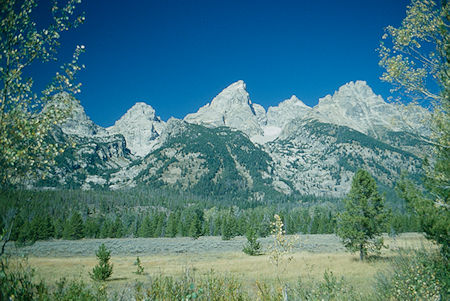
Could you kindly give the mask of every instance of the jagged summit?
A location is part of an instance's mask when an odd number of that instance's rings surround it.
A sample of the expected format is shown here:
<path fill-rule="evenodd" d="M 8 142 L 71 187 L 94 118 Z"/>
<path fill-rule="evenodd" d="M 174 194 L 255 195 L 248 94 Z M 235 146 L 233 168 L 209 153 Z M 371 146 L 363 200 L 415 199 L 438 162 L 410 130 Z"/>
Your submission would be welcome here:
<path fill-rule="evenodd" d="M 99 135 L 108 135 L 105 129 L 95 124 L 87 115 L 83 107 L 78 100 L 72 97 L 66 92 L 63 92 L 56 95 L 53 99 L 52 104 L 61 105 L 66 106 L 67 105 L 71 107 L 71 112 L 68 117 L 60 127 L 62 131 L 66 134 L 71 135 L 76 135 L 81 137 L 85 137 Z"/>
<path fill-rule="evenodd" d="M 398 130 L 393 124 L 393 120 L 398 120 L 398 108 L 391 104 L 386 103 L 381 96 L 375 94 L 365 81 L 358 81 L 354 82 L 350 82 L 342 86 L 332 95 L 328 95 L 320 99 L 318 105 L 313 108 L 310 116 L 324 122 L 347 126 L 358 131 L 372 136 L 377 137 L 387 129 L 392 130 Z"/>
<path fill-rule="evenodd" d="M 123 117 L 129 116 L 130 115 L 134 115 L 155 116 L 155 111 L 152 106 L 147 104 L 144 102 L 137 102 L 136 104 L 131 107 Z"/>
<path fill-rule="evenodd" d="M 149 105 L 143 102 L 139 102 L 134 105 L 111 127 L 107 128 L 108 132 L 115 134 L 122 134 L 125 138 L 128 147 L 133 154 L 141 157 L 147 155 L 154 147 L 156 145 L 157 139 L 161 134 L 165 127 L 165 123 L 157 116 L 155 110 Z"/>
<path fill-rule="evenodd" d="M 360 132 L 379 139 L 386 131 L 413 131 L 426 135 L 426 125 L 420 122 L 409 123 L 408 121 L 425 120 L 429 114 L 424 108 L 418 108 L 414 110 L 406 110 L 401 106 L 391 103 L 387 103 L 380 95 L 376 95 L 370 87 L 365 81 L 357 81 L 355 82 L 350 82 L 342 86 L 332 95 L 328 95 L 320 99 L 318 105 L 314 107 L 308 117 L 324 122 L 349 127 Z"/>
<path fill-rule="evenodd" d="M 292 95 L 289 99 L 286 100 L 279 104 L 284 104 L 289 105 L 287 104 L 298 106 L 310 108 L 300 100 L 296 95 Z"/>
<path fill-rule="evenodd" d="M 366 81 L 361 81 L 359 80 L 354 82 L 352 81 L 342 86 L 336 91 L 334 92 L 333 96 L 329 95 L 319 99 L 319 106 L 332 102 L 342 104 L 349 103 L 356 106 L 358 101 L 362 104 L 386 104 L 382 97 L 378 95 L 376 95 Z"/>
<path fill-rule="evenodd" d="M 240 130 L 250 136 L 261 134 L 263 133 L 259 122 L 264 122 L 264 116 L 261 115 L 263 107 L 259 106 L 254 107 L 246 90 L 246 84 L 241 80 L 240 80 L 230 85 L 221 92 L 208 104 L 200 108 L 196 113 L 189 114 L 183 119 L 188 122 L 191 123 L 201 124 L 209 126 L 228 126 Z"/>
<path fill-rule="evenodd" d="M 299 99 L 293 94 L 290 98 L 283 101 L 278 104 L 278 106 L 270 106 L 267 112 L 268 124 L 270 126 L 276 126 L 282 128 L 289 122 L 294 119 L 303 117 L 312 109 L 306 105 Z"/>
<path fill-rule="evenodd" d="M 252 104 L 248 93 L 246 89 L 246 85 L 244 81 L 240 80 L 233 83 L 227 87 L 221 92 L 211 101 L 210 106 L 216 107 L 220 107 L 224 106 L 228 107 L 234 105 L 241 105 L 239 104 L 247 105 Z"/>

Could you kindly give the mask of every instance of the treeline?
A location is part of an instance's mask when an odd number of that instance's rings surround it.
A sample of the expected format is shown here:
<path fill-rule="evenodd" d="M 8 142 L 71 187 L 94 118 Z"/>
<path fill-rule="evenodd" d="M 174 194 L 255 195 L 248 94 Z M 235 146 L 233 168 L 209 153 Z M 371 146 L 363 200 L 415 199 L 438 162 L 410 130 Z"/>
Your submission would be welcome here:
<path fill-rule="evenodd" d="M 282 217 L 287 234 L 323 234 L 335 232 L 337 214 L 340 209 L 340 203 L 336 201 L 287 202 L 275 204 L 253 204 L 243 203 L 241 207 L 234 205 L 217 206 L 206 200 L 194 201 L 190 198 L 180 201 L 172 201 L 159 192 L 151 197 L 138 193 L 143 198 L 139 201 L 135 194 L 128 192 L 128 202 L 122 200 L 123 192 L 101 194 L 88 192 L 62 191 L 58 192 L 26 192 L 2 194 L 0 227 L 6 227 L 8 223 L 14 222 L 10 239 L 20 243 L 51 239 L 109 238 L 134 237 L 181 237 L 220 236 L 226 240 L 236 236 L 244 235 L 250 230 L 255 231 L 258 236 L 263 237 L 270 234 L 270 227 L 275 212 Z M 394 212 L 390 224 L 385 231 L 389 233 L 396 233 L 418 231 L 419 225 L 416 217 L 400 212 Z M 94 195 L 100 195 L 101 199 L 95 199 Z M 7 215 L 15 217 L 9 220 Z"/>

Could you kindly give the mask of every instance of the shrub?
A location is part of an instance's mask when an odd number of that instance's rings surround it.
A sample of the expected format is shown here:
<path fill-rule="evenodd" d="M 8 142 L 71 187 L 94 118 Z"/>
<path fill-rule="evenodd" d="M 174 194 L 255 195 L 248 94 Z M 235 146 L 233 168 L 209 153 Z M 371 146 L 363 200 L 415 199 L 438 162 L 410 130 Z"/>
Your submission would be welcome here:
<path fill-rule="evenodd" d="M 379 300 L 448 300 L 450 285 L 449 286 L 450 276 L 448 262 L 441 254 L 436 251 L 423 250 L 400 250 L 398 255 L 392 261 L 391 269 L 378 274 L 376 280 L 376 294 L 375 298 Z"/>
<path fill-rule="evenodd" d="M 11 300 L 15 299 L 20 300 L 32 300 L 37 292 L 37 287 L 32 280 L 35 271 L 27 266 L 25 259 L 12 261 L 6 257 L 2 257 L 0 263 L 0 300 Z"/>
<path fill-rule="evenodd" d="M 181 278 L 176 278 L 168 276 L 159 275 L 151 279 L 149 287 L 145 290 L 142 284 L 138 284 L 138 286 L 135 290 L 135 294 L 134 298 L 137 300 L 250 300 L 246 294 L 241 290 L 241 284 L 233 277 L 218 275 L 211 271 L 202 277 L 197 278 L 187 269 Z"/>
<path fill-rule="evenodd" d="M 108 300 L 105 287 L 101 286 L 94 289 L 79 281 L 68 281 L 64 278 L 56 283 L 56 288 L 51 290 L 44 282 L 35 283 L 34 278 L 34 270 L 28 266 L 26 259 L 16 259 L 12 260 L 6 257 L 0 259 L 0 300 L 50 300 L 67 301 L 71 300 L 92 301 L 101 301 Z"/>
<path fill-rule="evenodd" d="M 361 296 L 358 296 L 354 289 L 344 278 L 345 277 L 338 278 L 331 272 L 325 271 L 323 277 L 323 281 L 311 284 L 312 283 L 305 284 L 300 278 L 292 294 L 295 300 L 355 300 L 362 300 Z"/>
<path fill-rule="evenodd" d="M 95 289 L 89 288 L 84 282 L 80 281 L 75 281 L 69 282 L 64 278 L 56 283 L 56 289 L 49 300 L 68 301 L 76 300 L 91 301 L 99 301 L 108 300 L 105 288 L 104 286 L 100 286 Z"/>

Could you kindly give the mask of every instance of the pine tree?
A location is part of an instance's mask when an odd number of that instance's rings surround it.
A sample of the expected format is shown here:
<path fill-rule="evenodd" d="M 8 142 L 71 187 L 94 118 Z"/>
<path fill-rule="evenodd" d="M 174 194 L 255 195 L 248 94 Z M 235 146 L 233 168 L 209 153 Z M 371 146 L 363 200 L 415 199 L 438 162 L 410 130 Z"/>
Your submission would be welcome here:
<path fill-rule="evenodd" d="M 117 216 L 113 224 L 112 225 L 111 229 L 111 233 L 110 237 L 113 238 L 118 238 L 122 237 L 123 233 L 123 225 L 121 219 Z"/>
<path fill-rule="evenodd" d="M 359 251 L 360 255 L 360 260 L 364 260 L 368 253 L 369 247 L 378 252 L 384 245 L 383 240 L 380 236 L 385 228 L 388 221 L 389 213 L 385 208 L 383 199 L 377 190 L 376 182 L 366 170 L 358 170 L 353 179 L 351 189 L 345 201 L 345 211 L 339 215 L 337 234 L 342 240 L 346 248 L 352 252 Z"/>
<path fill-rule="evenodd" d="M 98 281 L 104 281 L 108 279 L 112 274 L 113 266 L 109 261 L 111 257 L 111 253 L 106 247 L 103 243 L 96 253 L 99 262 L 93 269 L 91 274 L 90 272 L 90 276 L 93 280 Z"/>
<path fill-rule="evenodd" d="M 139 275 L 143 275 L 144 273 L 144 267 L 142 265 L 141 261 L 139 257 L 137 257 L 135 263 L 135 264 L 137 267 L 137 269 L 135 273 Z"/>
<path fill-rule="evenodd" d="M 246 234 L 247 242 L 243 249 L 243 252 L 251 256 L 261 255 L 261 244 L 257 241 L 257 237 L 256 232 L 253 228 L 249 228 Z"/>
<path fill-rule="evenodd" d="M 178 229 L 178 223 L 177 214 L 173 212 L 173 213 L 170 214 L 168 219 L 166 231 L 166 236 L 170 237 L 174 237 L 177 235 Z"/>
<path fill-rule="evenodd" d="M 139 237 L 152 237 L 154 232 L 153 229 L 152 221 L 150 219 L 149 215 L 146 215 L 142 223 L 138 232 L 139 233 Z"/>
<path fill-rule="evenodd" d="M 229 240 L 233 237 L 232 226 L 230 221 L 228 217 L 226 216 L 225 215 L 222 219 L 221 230 L 222 240 Z"/>
<path fill-rule="evenodd" d="M 194 215 L 191 222 L 189 229 L 189 236 L 195 239 L 198 239 L 201 235 L 201 224 L 197 216 L 198 215 Z"/>
<path fill-rule="evenodd" d="M 84 224 L 81 216 L 79 212 L 74 212 L 68 222 L 66 222 L 63 233 L 63 238 L 66 239 L 73 240 L 80 239 L 84 237 Z"/>

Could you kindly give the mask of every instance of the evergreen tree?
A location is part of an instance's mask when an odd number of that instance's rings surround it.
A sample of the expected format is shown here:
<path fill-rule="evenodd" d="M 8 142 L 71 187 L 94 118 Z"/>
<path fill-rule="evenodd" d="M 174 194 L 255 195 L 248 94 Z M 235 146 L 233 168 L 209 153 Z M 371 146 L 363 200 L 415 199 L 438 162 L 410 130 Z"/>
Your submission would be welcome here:
<path fill-rule="evenodd" d="M 214 216 L 213 228 L 213 234 L 214 236 L 218 236 L 221 235 L 222 231 L 222 218 L 218 215 L 216 216 Z"/>
<path fill-rule="evenodd" d="M 257 237 L 256 232 L 253 228 L 249 228 L 246 234 L 247 242 L 243 249 L 243 252 L 251 256 L 261 255 L 261 244 L 257 241 Z"/>
<path fill-rule="evenodd" d="M 123 236 L 124 229 L 123 228 L 123 224 L 120 218 L 117 216 L 113 224 L 112 224 L 110 237 L 113 238 L 119 238 Z"/>
<path fill-rule="evenodd" d="M 80 239 L 84 237 L 84 224 L 81 216 L 79 212 L 74 212 L 68 222 L 66 222 L 63 233 L 63 238 L 66 239 L 73 240 Z"/>
<path fill-rule="evenodd" d="M 65 225 L 64 221 L 60 218 L 58 218 L 55 223 L 54 227 L 55 235 L 54 233 L 55 238 L 59 239 L 63 237 L 63 236 Z"/>
<path fill-rule="evenodd" d="M 189 236 L 195 239 L 198 239 L 201 235 L 201 224 L 197 215 L 193 215 L 193 216 L 189 229 Z"/>
<path fill-rule="evenodd" d="M 95 218 L 88 218 L 85 223 L 84 226 L 84 232 L 86 237 L 91 238 L 95 238 L 99 237 L 100 233 L 100 228 L 99 224 Z"/>
<path fill-rule="evenodd" d="M 135 273 L 139 275 L 143 275 L 144 273 L 144 267 L 142 265 L 141 261 L 139 257 L 137 257 L 135 263 L 135 264 L 137 267 L 137 269 Z"/>
<path fill-rule="evenodd" d="M 146 215 L 140 227 L 139 232 L 139 237 L 152 237 L 154 232 L 153 229 L 152 222 L 149 215 Z"/>
<path fill-rule="evenodd" d="M 152 225 L 153 225 L 152 228 L 154 229 L 152 237 L 162 237 L 164 232 L 165 221 L 165 217 L 166 217 L 164 213 L 158 213 L 160 214 L 155 214 L 154 219 Z"/>
<path fill-rule="evenodd" d="M 177 214 L 174 212 L 173 212 L 169 215 L 168 219 L 166 231 L 166 236 L 170 237 L 174 237 L 177 235 L 178 229 L 178 223 Z"/>
<path fill-rule="evenodd" d="M 90 276 L 93 280 L 98 281 L 104 281 L 108 279 L 112 274 L 113 266 L 109 261 L 111 257 L 111 253 L 106 247 L 103 243 L 99 248 L 96 253 L 99 262 L 93 269 L 91 274 L 90 272 Z"/>
<path fill-rule="evenodd" d="M 385 228 L 389 215 L 384 206 L 384 200 L 378 192 L 375 181 L 367 171 L 363 170 L 358 170 L 353 179 L 351 189 L 347 197 L 344 201 L 345 205 L 345 211 L 340 214 L 337 234 L 342 240 L 346 248 L 352 252 L 359 251 L 360 256 L 360 260 L 365 260 L 370 246 L 373 250 L 378 251 L 384 246 L 383 240 L 380 236 Z"/>
<path fill-rule="evenodd" d="M 221 232 L 222 240 L 229 240 L 233 237 L 232 226 L 232 225 L 228 216 L 224 216 L 222 219 L 222 223 L 221 225 L 222 227 Z"/>
<path fill-rule="evenodd" d="M 31 241 L 32 240 L 32 236 L 31 233 L 32 233 L 31 229 L 31 225 L 29 221 L 25 221 L 21 227 L 20 230 L 17 241 L 20 243 L 23 243 L 27 241 Z"/>

